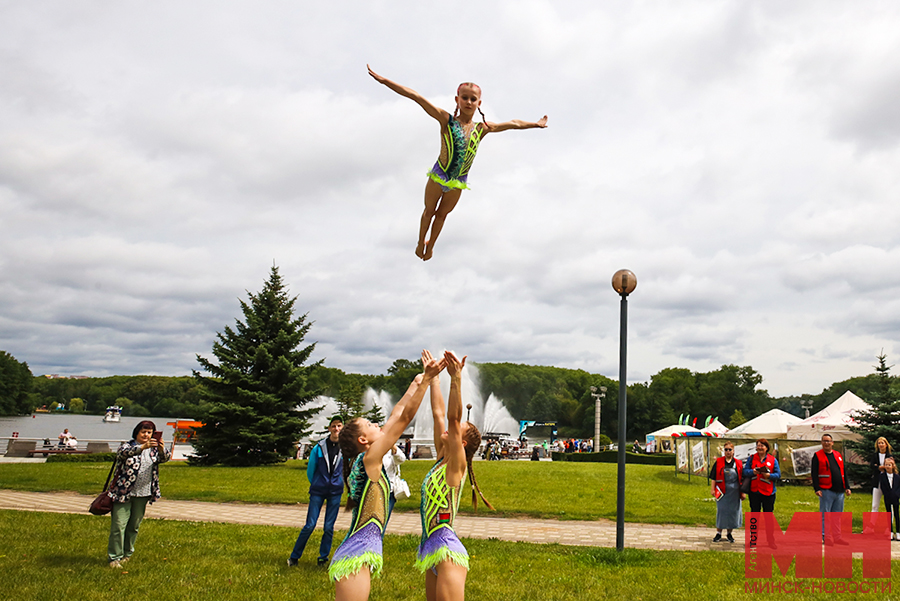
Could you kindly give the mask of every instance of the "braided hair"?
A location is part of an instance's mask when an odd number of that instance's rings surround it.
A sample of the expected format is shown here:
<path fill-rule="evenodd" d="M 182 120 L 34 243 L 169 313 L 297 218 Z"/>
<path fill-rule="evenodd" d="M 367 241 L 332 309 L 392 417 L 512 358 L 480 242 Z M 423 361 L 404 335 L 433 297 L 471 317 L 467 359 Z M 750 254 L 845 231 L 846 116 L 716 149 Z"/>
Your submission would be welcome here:
<path fill-rule="evenodd" d="M 477 499 L 479 495 L 483 501 L 492 511 L 494 508 L 484 496 L 478 485 L 474 474 L 473 465 L 473 458 L 480 445 L 482 438 L 480 432 L 473 423 L 467 422 L 467 427 L 463 436 L 466 459 L 470 483 L 472 487 L 472 498 L 473 508 L 477 510 Z"/>
<path fill-rule="evenodd" d="M 361 418 L 355 418 L 345 424 L 339 435 L 339 439 L 338 443 L 343 457 L 343 475 L 344 483 L 348 493 L 346 506 L 346 510 L 350 511 L 358 505 L 358 500 L 351 497 L 350 480 L 349 476 L 353 465 L 356 459 L 361 452 L 358 442 L 358 438 L 361 434 Z"/>

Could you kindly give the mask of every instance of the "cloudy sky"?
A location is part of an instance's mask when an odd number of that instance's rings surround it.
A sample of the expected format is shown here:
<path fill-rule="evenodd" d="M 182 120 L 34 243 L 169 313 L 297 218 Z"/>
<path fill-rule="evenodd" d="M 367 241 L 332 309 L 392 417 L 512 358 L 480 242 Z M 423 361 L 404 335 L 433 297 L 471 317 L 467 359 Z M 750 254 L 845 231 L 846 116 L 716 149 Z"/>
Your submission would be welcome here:
<path fill-rule="evenodd" d="M 135 2 L 0 2 L 0 346 L 39 373 L 188 375 L 222 329 L 240 315 L 238 300 L 261 287 L 274 263 L 314 325 L 317 358 L 347 371 L 382 374 L 396 357 L 415 358 L 422 347 L 457 349 L 476 361 L 557 365 L 617 377 L 619 302 L 609 280 L 620 267 L 635 271 L 639 286 L 629 299 L 629 381 L 643 381 L 667 366 L 706 372 L 728 362 L 755 367 L 772 395 L 817 393 L 834 381 L 871 372 L 881 349 L 897 363 L 900 344 L 900 5 L 894 2 L 610 2 L 522 0 L 444 3 L 404 0 L 330 3 L 193 1 Z M 459 81 L 480 83 L 485 114 L 492 121 L 549 117 L 549 129 L 491 134 L 482 145 L 460 204 L 449 217 L 433 259 L 425 264 L 413 255 L 426 175 L 438 152 L 438 126 L 419 107 L 370 79 L 366 64 L 451 111 Z"/>

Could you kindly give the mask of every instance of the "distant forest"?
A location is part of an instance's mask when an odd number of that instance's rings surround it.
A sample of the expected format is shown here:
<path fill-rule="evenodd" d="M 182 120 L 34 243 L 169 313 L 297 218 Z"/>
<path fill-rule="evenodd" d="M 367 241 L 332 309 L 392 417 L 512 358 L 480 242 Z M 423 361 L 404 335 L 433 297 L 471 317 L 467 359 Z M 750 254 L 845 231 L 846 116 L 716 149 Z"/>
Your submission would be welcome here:
<path fill-rule="evenodd" d="M 724 365 L 715 371 L 695 372 L 682 368 L 667 368 L 654 375 L 648 383 L 638 383 L 628 386 L 628 439 L 638 438 L 651 431 L 675 423 L 682 414 L 697 417 L 699 426 L 711 415 L 731 428 L 774 407 L 801 417 L 805 414 L 800 402 L 812 402 L 811 414 L 820 410 L 849 390 L 865 399 L 877 386 L 877 375 L 871 374 L 835 383 L 818 394 L 773 398 L 761 387 L 763 377 L 750 366 Z M 601 427 L 604 434 L 616 439 L 618 386 L 615 380 L 581 370 L 503 363 L 478 363 L 481 391 L 485 398 L 492 393 L 503 401 L 515 419 L 558 421 L 560 435 L 567 437 L 591 437 L 594 429 L 594 402 L 590 387 L 607 387 L 606 395 L 601 402 Z M 72 379 L 34 377 L 28 399 L 30 407 L 61 405 L 71 412 L 101 414 L 109 404 L 123 406 L 125 415 L 189 418 L 202 412 L 204 401 L 202 388 L 193 377 L 133 376 Z M 384 375 L 355 374 L 319 365 L 310 367 L 310 389 L 337 398 L 361 395 L 366 388 L 386 391 L 398 399 L 420 368 L 420 362 L 398 358 Z"/>

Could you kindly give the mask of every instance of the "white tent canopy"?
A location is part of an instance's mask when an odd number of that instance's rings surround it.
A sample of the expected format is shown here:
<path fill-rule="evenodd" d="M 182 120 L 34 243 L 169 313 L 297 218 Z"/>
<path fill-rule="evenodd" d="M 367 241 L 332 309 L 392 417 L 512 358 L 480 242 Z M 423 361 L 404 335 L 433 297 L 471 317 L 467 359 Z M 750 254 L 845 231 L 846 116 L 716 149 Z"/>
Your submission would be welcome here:
<path fill-rule="evenodd" d="M 651 433 L 645 437 L 649 440 L 653 439 L 650 437 L 671 437 L 674 433 L 696 432 L 700 432 L 700 429 L 685 425 L 672 425 Z"/>
<path fill-rule="evenodd" d="M 701 430 L 705 432 L 710 432 L 718 436 L 724 435 L 729 429 L 717 419 Z"/>
<path fill-rule="evenodd" d="M 848 391 L 829 406 L 797 424 L 788 427 L 787 438 L 795 440 L 820 440 L 822 435 L 826 433 L 831 434 L 835 440 L 861 440 L 861 436 L 850 431 L 849 426 L 856 425 L 853 415 L 857 412 L 870 410 L 870 406 L 854 393 Z"/>
<path fill-rule="evenodd" d="M 804 420 L 784 411 L 776 408 L 764 413 L 753 419 L 727 432 L 725 437 L 734 438 L 745 438 L 752 439 L 765 438 L 769 439 L 786 438 L 789 426 L 798 424 Z"/>

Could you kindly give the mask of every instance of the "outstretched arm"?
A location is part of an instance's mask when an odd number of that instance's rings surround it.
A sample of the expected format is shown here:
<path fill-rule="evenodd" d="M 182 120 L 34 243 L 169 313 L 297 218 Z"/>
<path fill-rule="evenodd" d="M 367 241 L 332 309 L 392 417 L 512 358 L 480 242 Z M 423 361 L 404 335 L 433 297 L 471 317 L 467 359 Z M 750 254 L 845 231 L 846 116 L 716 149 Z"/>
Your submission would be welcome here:
<path fill-rule="evenodd" d="M 371 444 L 364 457 L 364 463 L 367 473 L 371 479 L 376 480 L 381 469 L 383 457 L 397 441 L 416 414 L 430 382 L 432 378 L 437 377 L 444 368 L 446 364 L 445 360 L 437 361 L 433 359 L 424 366 L 424 373 L 417 375 L 404 395 L 393 409 L 390 416 L 382 429 L 383 435 Z"/>
<path fill-rule="evenodd" d="M 445 409 L 444 399 L 440 387 L 439 378 L 435 377 L 430 384 L 430 395 L 431 407 L 433 415 L 433 436 L 436 457 L 442 457 L 443 443 L 440 437 L 446 428 Z M 426 353 L 428 361 L 433 359 L 430 352 L 426 350 L 423 353 L 423 365 L 426 360 Z"/>
<path fill-rule="evenodd" d="M 445 456 L 447 460 L 447 484 L 451 487 L 457 486 L 462 479 L 466 466 L 466 456 L 462 440 L 461 418 L 462 414 L 461 373 L 465 364 L 466 356 L 461 361 L 451 352 L 447 351 L 444 356 L 451 379 L 447 416 L 447 428 L 448 434 L 447 447 Z"/>
<path fill-rule="evenodd" d="M 514 120 L 498 123 L 487 122 L 486 133 L 495 133 L 513 129 L 546 128 L 548 119 L 546 115 L 536 122 L 529 122 L 521 120 Z"/>
<path fill-rule="evenodd" d="M 376 73 L 367 65 L 369 74 L 378 82 L 384 85 L 395 92 L 414 101 L 418 104 L 432 117 L 440 122 L 442 126 L 449 122 L 450 114 L 446 111 L 435 106 L 429 101 L 414 90 L 396 83 Z"/>

